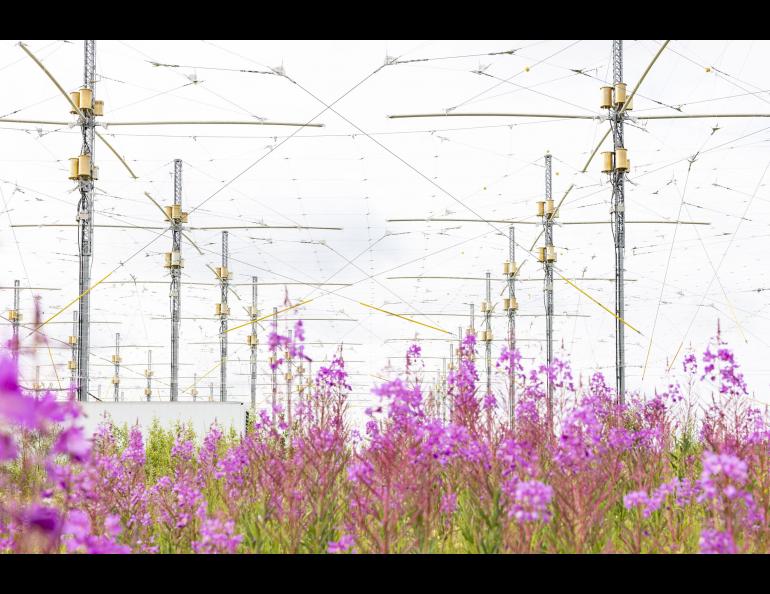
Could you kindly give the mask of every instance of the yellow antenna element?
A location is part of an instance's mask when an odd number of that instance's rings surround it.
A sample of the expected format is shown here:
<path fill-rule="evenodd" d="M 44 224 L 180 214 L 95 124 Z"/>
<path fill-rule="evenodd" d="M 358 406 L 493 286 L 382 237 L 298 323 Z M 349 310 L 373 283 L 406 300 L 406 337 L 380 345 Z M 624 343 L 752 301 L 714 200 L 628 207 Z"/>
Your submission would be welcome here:
<path fill-rule="evenodd" d="M 54 361 L 50 345 L 46 340 L 46 344 L 49 356 L 56 378 L 60 391 L 62 388 L 62 386 L 61 382 L 56 365 Z"/>
<path fill-rule="evenodd" d="M 273 316 L 290 310 L 309 303 L 315 299 L 309 299 L 311 300 L 304 301 L 286 308 L 275 312 L 275 314 L 271 313 L 255 320 L 251 320 L 245 323 L 235 327 L 229 329 L 224 333 L 227 333 L 244 327 L 249 326 L 253 323 L 259 322 L 273 317 Z"/>
<path fill-rule="evenodd" d="M 559 277 L 599 306 L 625 325 L 634 331 L 641 335 L 643 335 L 640 331 L 627 322 L 622 318 L 621 318 L 601 303 L 571 281 L 556 271 Z"/>
<path fill-rule="evenodd" d="M 660 55 L 667 46 L 670 40 L 666 40 L 653 58 L 641 77 L 630 96 L 623 106 L 619 113 L 622 115 L 625 112 L 628 105 L 631 101 L 650 70 Z M 581 172 L 581 173 L 585 173 L 594 157 L 605 140 L 609 136 L 611 129 L 610 127 L 601 139 L 594 150 L 589 157 Z"/>
<path fill-rule="evenodd" d="M 24 43 L 20 42 L 19 45 L 44 72 L 67 100 L 70 105 L 81 118 L 85 117 L 79 106 L 75 104 L 70 96 L 62 87 L 56 79 L 32 52 L 28 48 Z M 95 131 L 96 136 L 102 141 L 119 160 L 129 172 L 133 179 L 138 179 L 136 175 L 125 161 L 105 138 L 100 133 Z"/>
<path fill-rule="evenodd" d="M 60 309 L 53 315 L 36 327 L 28 336 L 34 333 L 57 317 L 72 305 L 77 302 L 83 297 L 113 274 L 115 270 L 111 271 L 101 279 L 90 287 L 85 291 L 66 305 Z"/>
<path fill-rule="evenodd" d="M 423 323 L 401 315 L 361 302 L 357 302 L 361 305 L 390 315 L 391 315 L 422 326 L 442 332 L 448 334 L 452 333 L 440 328 Z"/>
<path fill-rule="evenodd" d="M 669 373 L 674 364 L 683 345 L 683 341 L 682 341 L 679 346 L 673 358 L 672 359 L 670 364 L 667 370 Z"/>
<path fill-rule="evenodd" d="M 181 392 L 183 393 L 187 392 L 187 391 L 196 386 L 197 382 L 206 377 L 222 364 L 224 360 L 221 360 L 217 363 L 195 382 L 187 388 Z"/>
<path fill-rule="evenodd" d="M 138 177 L 133 171 L 124 159 L 104 137 L 97 131 L 95 131 L 96 136 L 102 141 L 125 167 L 133 179 L 138 179 Z"/>
<path fill-rule="evenodd" d="M 625 112 L 628 106 L 631 102 L 634 96 L 654 64 L 658 58 L 667 46 L 671 40 L 666 40 L 659 49 L 646 69 L 640 78 L 632 93 L 624 104 L 620 112 L 621 116 Z"/>

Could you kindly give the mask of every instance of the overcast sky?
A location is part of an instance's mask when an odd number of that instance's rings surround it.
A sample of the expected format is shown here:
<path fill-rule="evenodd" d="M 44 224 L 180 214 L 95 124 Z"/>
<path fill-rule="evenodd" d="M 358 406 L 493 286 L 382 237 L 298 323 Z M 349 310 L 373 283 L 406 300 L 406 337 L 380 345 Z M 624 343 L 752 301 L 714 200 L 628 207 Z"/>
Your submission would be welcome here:
<path fill-rule="evenodd" d="M 259 309 L 266 313 L 284 303 L 284 281 L 351 283 L 348 287 L 288 285 L 290 300 L 317 299 L 281 319 L 305 318 L 307 340 L 334 343 L 308 347 L 314 358 L 325 359 L 342 340 L 357 404 L 363 406 L 388 360 L 399 370 L 409 338 L 422 337 L 427 379 L 448 355 L 448 335 L 363 307 L 361 301 L 456 333 L 468 320 L 469 303 L 476 303 L 476 327 L 485 283 L 459 280 L 397 280 L 394 276 L 480 276 L 491 270 L 496 311 L 501 313 L 502 269 L 508 238 L 484 223 L 388 223 L 388 218 L 474 217 L 535 221 L 536 201 L 544 198 L 544 152 L 552 153 L 554 198 L 576 184 L 562 207 L 561 221 L 609 221 L 610 187 L 597 157 L 585 173 L 579 172 L 608 125 L 598 120 L 483 118 L 386 119 L 389 114 L 436 112 L 506 112 L 599 115 L 599 87 L 611 78 L 611 41 L 477 41 L 97 41 L 97 98 L 105 101 L 104 123 L 161 120 L 237 120 L 324 123 L 323 129 L 268 126 L 118 126 L 99 129 L 139 176 L 135 181 L 103 144 L 97 144 L 96 223 L 162 227 L 163 217 L 143 193 L 171 204 L 173 159 L 183 159 L 183 205 L 193 226 L 294 225 L 343 227 L 344 231 L 231 229 L 230 264 L 239 298 L 229 298 L 234 320 L 245 320 L 252 276 L 274 284 L 259 288 Z M 769 330 L 767 244 L 770 209 L 767 182 L 770 119 L 708 119 L 629 122 L 624 135 L 632 165 L 626 186 L 627 220 L 708 221 L 709 226 L 629 224 L 626 241 L 626 319 L 643 334 L 627 330 L 628 388 L 666 387 L 666 369 L 676 354 L 675 371 L 689 348 L 702 353 L 719 320 L 757 399 L 767 402 Z M 80 152 L 78 127 L 2 123 L 0 150 L 0 267 L 2 284 L 58 288 L 40 293 L 48 316 L 78 295 L 76 228 L 10 228 L 11 224 L 74 224 L 77 184 L 67 179 L 68 159 Z M 138 282 L 100 285 L 92 292 L 92 329 L 92 390 L 108 393 L 112 371 L 107 361 L 117 331 L 124 345 L 123 387 L 127 399 L 140 399 L 147 347 L 152 344 L 156 394 L 168 399 L 170 321 L 163 253 L 170 250 L 171 237 L 154 230 L 96 228 L 92 275 L 94 282 L 125 261 L 109 280 Z M 769 41 L 673 41 L 654 65 L 635 98 L 633 115 L 770 113 Z M 207 265 L 220 265 L 220 231 L 190 231 L 205 255 L 184 244 L 181 388 L 216 365 L 218 321 L 213 316 L 220 292 Z M 614 318 L 565 283 L 556 282 L 555 296 L 557 352 L 567 352 L 577 376 L 597 369 L 614 378 Z M 0 117 L 75 122 L 61 93 L 13 40 L 0 43 Z M 613 279 L 613 239 L 610 224 L 555 227 L 559 271 L 613 310 L 613 282 L 579 278 Z M 525 357 L 544 358 L 542 267 L 526 253 L 540 228 L 521 224 L 516 230 L 522 281 L 517 284 L 519 345 Z M 83 41 L 24 41 L 68 92 L 83 84 Z M 248 400 L 248 328 L 230 333 L 229 391 L 234 399 Z M 661 41 L 625 41 L 625 80 L 632 89 L 660 46 Z M 68 377 L 66 349 L 52 350 L 60 378 Z M 38 359 L 44 381 L 57 383 L 44 351 Z M 66 341 L 70 324 L 51 324 L 49 335 Z M 260 384 L 269 384 L 264 347 L 260 347 Z M 217 394 L 218 370 L 198 385 L 204 397 L 212 380 Z M 32 319 L 30 291 L 21 296 L 26 320 Z M 494 336 L 505 337 L 505 319 L 493 320 Z M 652 343 L 644 385 L 640 376 L 651 337 Z M 6 310 L 13 304 L 10 290 L 0 292 Z M 23 372 L 30 379 L 36 362 L 28 361 Z M 287 77 L 265 73 L 282 65 Z M 262 385 L 259 399 L 264 403 L 270 388 Z M 56 320 L 71 321 L 71 308 Z M 384 66 L 387 56 L 401 62 Z"/>

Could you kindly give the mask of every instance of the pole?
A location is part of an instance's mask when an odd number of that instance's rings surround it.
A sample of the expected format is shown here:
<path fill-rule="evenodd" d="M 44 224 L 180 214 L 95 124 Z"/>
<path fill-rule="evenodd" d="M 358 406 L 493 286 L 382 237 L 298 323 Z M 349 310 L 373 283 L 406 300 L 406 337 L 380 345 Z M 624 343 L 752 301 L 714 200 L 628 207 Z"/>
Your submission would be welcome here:
<path fill-rule="evenodd" d="M 625 373 L 624 326 L 620 319 L 625 319 L 624 308 L 624 260 L 625 236 L 624 171 L 615 167 L 611 173 L 612 185 L 612 216 L 615 247 L 615 274 L 616 326 L 616 394 L 621 405 L 625 403 Z M 625 116 L 621 112 L 623 106 L 613 102 L 613 106 L 610 110 L 615 155 L 617 156 L 618 150 L 624 148 L 624 136 L 623 121 Z M 615 86 L 623 82 L 623 40 L 614 40 L 612 53 L 613 65 L 613 82 Z"/>
<path fill-rule="evenodd" d="M 250 348 L 250 378 L 251 382 L 250 387 L 251 407 L 252 411 L 256 411 L 256 395 L 257 373 L 257 327 L 258 311 L 257 307 L 258 299 L 258 277 L 252 276 L 252 305 L 250 313 L 252 324 L 251 328 L 252 332 L 249 338 Z"/>
<path fill-rule="evenodd" d="M 119 376 L 120 370 L 120 334 L 116 332 L 115 353 L 113 360 L 114 366 L 114 372 L 115 374 L 113 378 L 114 392 L 114 399 L 117 403 L 119 400 L 119 386 L 120 380 Z"/>
<path fill-rule="evenodd" d="M 69 363 L 69 367 L 71 371 L 71 377 L 70 390 L 77 390 L 77 335 L 79 326 L 78 323 L 78 310 L 73 310 L 73 333 L 70 338 L 71 352 L 71 359 Z"/>
<path fill-rule="evenodd" d="M 14 360 L 18 362 L 20 346 L 19 341 L 19 328 L 21 315 L 20 310 L 20 280 L 14 280 L 13 299 L 13 308 L 11 316 L 12 328 L 12 356 Z"/>
<path fill-rule="evenodd" d="M 197 385 L 197 373 L 194 373 L 194 380 L 193 387 L 191 390 L 191 395 L 194 403 L 195 401 L 196 403 L 198 394 Z"/>
<path fill-rule="evenodd" d="M 275 425 L 275 412 L 277 401 L 277 381 L 276 370 L 277 352 L 271 356 L 271 370 L 272 406 L 272 411 L 271 416 L 273 425 Z M 277 307 L 273 307 L 273 331 L 277 333 L 278 328 L 277 323 Z"/>
<path fill-rule="evenodd" d="M 146 398 L 147 402 L 150 402 L 152 393 L 151 383 L 151 379 L 153 374 L 152 369 L 152 356 L 151 358 L 152 351 L 148 349 L 148 366 L 145 373 L 147 380 L 147 385 L 145 391 Z"/>
<path fill-rule="evenodd" d="M 286 401 L 287 407 L 287 421 L 289 428 L 291 428 L 292 420 L 292 403 L 291 399 L 292 381 L 292 358 L 288 348 L 285 353 L 286 365 L 287 370 L 285 374 L 287 395 Z M 290 329 L 288 332 L 289 343 L 291 343 L 292 337 L 292 332 Z"/>
<path fill-rule="evenodd" d="M 170 399 L 173 403 L 178 400 L 179 386 L 178 378 L 179 368 L 179 337 L 181 321 L 181 270 L 183 265 L 181 257 L 182 237 L 182 223 L 184 218 L 181 207 L 182 203 L 182 159 L 175 159 L 173 176 L 174 192 L 173 206 L 171 210 L 172 244 L 172 252 L 170 266 L 171 283 L 170 290 L 171 326 L 171 374 Z"/>
<path fill-rule="evenodd" d="M 553 360 L 553 312 L 554 308 L 553 297 L 553 260 L 555 256 L 553 241 L 553 216 L 555 212 L 553 203 L 552 190 L 552 157 L 548 152 L 545 156 L 545 193 L 546 205 L 543 218 L 544 234 L 546 247 L 544 261 L 544 269 L 545 273 L 544 288 L 546 323 L 546 333 L 547 365 L 550 371 Z M 548 371 L 546 379 L 547 387 L 547 415 L 551 428 L 553 421 L 553 385 Z"/>
<path fill-rule="evenodd" d="M 442 357 L 442 369 L 440 399 L 440 414 L 442 422 L 446 422 L 447 379 L 447 359 Z"/>
<path fill-rule="evenodd" d="M 95 136 L 95 119 L 93 104 L 80 105 L 83 116 L 80 121 L 82 138 L 81 156 L 79 160 L 78 177 L 80 196 L 78 204 L 79 270 L 79 294 L 83 296 L 78 300 L 77 365 L 78 389 L 78 401 L 88 401 L 89 379 L 90 318 L 90 295 L 91 265 L 93 249 L 93 183 Z M 84 45 L 84 89 L 88 89 L 92 100 L 95 80 L 95 40 L 85 40 Z M 80 171 L 80 163 L 88 166 Z"/>
<path fill-rule="evenodd" d="M 229 271 L 227 270 L 228 264 L 228 231 L 222 231 L 222 269 L 220 273 L 221 298 L 220 317 L 220 355 L 221 359 L 220 372 L 220 401 L 224 402 L 227 401 L 227 357 L 228 337 L 227 333 L 228 325 L 228 314 L 229 312 L 227 303 L 228 293 L 228 281 Z"/>

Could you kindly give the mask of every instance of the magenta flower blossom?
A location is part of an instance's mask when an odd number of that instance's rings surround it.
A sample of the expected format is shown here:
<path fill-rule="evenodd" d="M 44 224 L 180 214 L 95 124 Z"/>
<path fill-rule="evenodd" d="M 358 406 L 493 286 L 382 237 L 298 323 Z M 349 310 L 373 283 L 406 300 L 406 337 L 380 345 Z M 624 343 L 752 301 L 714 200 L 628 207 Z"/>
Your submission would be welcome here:
<path fill-rule="evenodd" d="M 329 541 L 327 549 L 328 553 L 343 553 L 349 551 L 354 547 L 355 543 L 355 538 L 351 535 L 345 534 L 337 541 Z"/>
<path fill-rule="evenodd" d="M 650 502 L 648 495 L 645 491 L 634 491 L 625 495 L 623 500 L 625 508 L 630 510 L 636 507 L 647 507 Z"/>
<path fill-rule="evenodd" d="M 442 496 L 440 508 L 440 511 L 445 514 L 450 515 L 454 513 L 457 509 L 457 493 L 447 493 Z"/>
<path fill-rule="evenodd" d="M 243 538 L 241 535 L 235 534 L 235 523 L 231 520 L 226 521 L 216 518 L 209 518 L 204 516 L 200 531 L 201 535 L 198 540 L 193 541 L 192 548 L 196 553 L 211 554 L 235 553 Z"/>
<path fill-rule="evenodd" d="M 81 462 L 85 461 L 91 449 L 91 443 L 85 436 L 82 428 L 78 427 L 71 427 L 62 431 L 59 435 L 52 451 L 55 453 L 67 454 L 73 461 Z"/>
<path fill-rule="evenodd" d="M 704 452 L 703 459 L 703 469 L 700 482 L 702 493 L 699 497 L 699 501 L 716 498 L 721 490 L 730 499 L 734 499 L 739 493 L 738 489 L 746 482 L 747 478 L 748 467 L 746 463 L 735 456 L 728 454 L 718 454 L 710 452 Z"/>
<path fill-rule="evenodd" d="M 509 501 L 509 508 L 508 515 L 520 523 L 540 521 L 546 522 L 550 520 L 551 515 L 548 509 L 553 495 L 553 488 L 539 481 L 508 481 L 502 486 Z"/>
<path fill-rule="evenodd" d="M 703 554 L 735 554 L 737 551 L 734 541 L 730 533 L 711 529 L 707 529 L 702 531 L 700 539 L 700 552 Z"/>
<path fill-rule="evenodd" d="M 14 439 L 11 435 L 0 433 L 0 462 L 2 462 L 15 459 L 18 454 L 18 448 Z"/>
<path fill-rule="evenodd" d="M 58 534 L 62 524 L 59 510 L 55 508 L 41 505 L 34 505 L 23 511 L 22 518 L 23 523 L 43 532 L 50 535 Z"/>
<path fill-rule="evenodd" d="M 118 543 L 115 539 L 122 531 L 119 518 L 114 515 L 108 515 L 105 519 L 104 523 L 107 534 L 97 535 L 92 533 L 92 527 L 88 514 L 80 510 L 72 510 L 68 515 L 63 528 L 66 550 L 71 553 L 80 552 L 92 554 L 126 554 L 131 552 L 130 547 Z"/>

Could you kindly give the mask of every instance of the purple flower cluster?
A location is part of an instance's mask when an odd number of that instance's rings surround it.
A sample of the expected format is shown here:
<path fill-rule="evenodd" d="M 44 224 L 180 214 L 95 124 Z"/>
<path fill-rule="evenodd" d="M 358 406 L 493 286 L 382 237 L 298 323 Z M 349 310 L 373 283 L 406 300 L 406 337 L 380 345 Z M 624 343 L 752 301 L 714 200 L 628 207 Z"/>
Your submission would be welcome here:
<path fill-rule="evenodd" d="M 520 523 L 534 522 L 538 521 L 549 522 L 551 515 L 549 508 L 553 495 L 553 488 L 539 481 L 507 481 L 503 486 L 503 491 L 508 499 L 508 515 Z"/>

